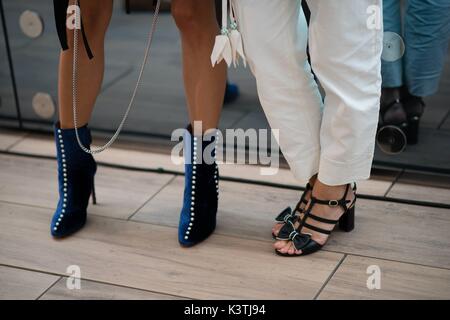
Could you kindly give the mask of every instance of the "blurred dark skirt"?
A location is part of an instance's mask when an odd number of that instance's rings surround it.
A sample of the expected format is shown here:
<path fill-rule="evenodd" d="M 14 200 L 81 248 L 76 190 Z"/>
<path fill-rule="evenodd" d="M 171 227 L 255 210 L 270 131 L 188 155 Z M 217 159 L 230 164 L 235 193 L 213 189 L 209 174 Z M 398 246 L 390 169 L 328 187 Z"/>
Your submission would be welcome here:
<path fill-rule="evenodd" d="M 69 48 L 67 39 L 66 26 L 67 15 L 67 11 L 69 4 L 69 0 L 54 0 L 54 12 L 56 27 L 60 43 L 63 50 L 67 50 Z M 91 59 L 93 58 L 93 54 L 90 48 L 85 31 L 83 24 L 81 13 L 80 14 L 81 31 L 85 48 L 89 58 Z M 80 12 L 82 10 L 80 5 Z"/>

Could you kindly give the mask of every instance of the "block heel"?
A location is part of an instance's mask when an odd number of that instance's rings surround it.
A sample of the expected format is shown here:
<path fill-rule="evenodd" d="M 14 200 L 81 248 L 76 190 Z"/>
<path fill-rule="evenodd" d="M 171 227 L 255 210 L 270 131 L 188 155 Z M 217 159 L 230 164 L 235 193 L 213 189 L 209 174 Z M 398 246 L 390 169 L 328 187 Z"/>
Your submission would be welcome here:
<path fill-rule="evenodd" d="M 348 232 L 352 231 L 354 228 L 355 209 L 355 205 L 354 205 L 350 208 L 340 217 L 339 222 L 339 229 L 343 231 Z"/>

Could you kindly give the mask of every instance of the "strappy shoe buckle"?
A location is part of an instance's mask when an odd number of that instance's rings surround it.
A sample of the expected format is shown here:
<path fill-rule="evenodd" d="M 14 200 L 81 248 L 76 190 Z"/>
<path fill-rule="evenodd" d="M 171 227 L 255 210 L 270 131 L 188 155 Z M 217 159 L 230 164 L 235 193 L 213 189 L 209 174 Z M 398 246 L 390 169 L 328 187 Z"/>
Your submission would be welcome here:
<path fill-rule="evenodd" d="M 339 206 L 339 201 L 337 200 L 329 200 L 328 203 L 328 205 L 332 207 L 336 207 Z"/>

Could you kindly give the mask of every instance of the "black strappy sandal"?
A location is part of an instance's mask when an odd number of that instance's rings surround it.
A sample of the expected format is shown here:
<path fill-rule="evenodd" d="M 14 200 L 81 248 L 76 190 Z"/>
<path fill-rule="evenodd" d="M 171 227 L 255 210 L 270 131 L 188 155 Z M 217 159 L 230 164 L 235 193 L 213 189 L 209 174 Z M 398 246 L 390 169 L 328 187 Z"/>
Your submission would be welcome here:
<path fill-rule="evenodd" d="M 306 206 L 308 202 L 306 199 L 306 196 L 309 191 L 312 191 L 313 186 L 308 182 L 302 195 L 299 201 L 295 207 L 293 211 L 292 210 L 290 206 L 285 209 L 275 218 L 276 224 L 283 224 L 283 226 L 280 230 L 287 224 L 293 227 L 295 222 L 296 222 L 300 219 L 300 215 L 304 212 L 304 209 L 300 207 L 303 203 Z M 273 239 L 277 239 L 277 237 L 273 232 L 272 235 Z"/>
<path fill-rule="evenodd" d="M 301 250 L 302 254 L 294 254 L 282 253 L 275 248 L 275 251 L 278 255 L 291 257 L 308 255 L 322 249 L 323 245 L 319 244 L 311 238 L 311 234 L 301 233 L 302 228 L 306 227 L 311 230 L 324 234 L 329 235 L 332 233 L 333 229 L 327 230 L 308 224 L 307 221 L 310 218 L 316 221 L 332 225 L 339 223 L 339 228 L 347 233 L 354 229 L 354 222 L 356 195 L 356 184 L 354 185 L 353 190 L 355 197 L 353 200 L 345 200 L 350 189 L 350 184 L 348 184 L 343 197 L 338 200 L 323 200 L 315 198 L 311 195 L 310 205 L 305 212 L 298 228 L 296 229 L 293 223 L 286 223 L 281 230 L 277 238 L 279 240 L 292 241 L 294 247 L 297 251 Z M 344 210 L 344 212 L 338 220 L 333 220 L 320 217 L 312 213 L 312 210 L 315 204 L 319 204 L 328 205 L 332 207 L 341 206 Z"/>

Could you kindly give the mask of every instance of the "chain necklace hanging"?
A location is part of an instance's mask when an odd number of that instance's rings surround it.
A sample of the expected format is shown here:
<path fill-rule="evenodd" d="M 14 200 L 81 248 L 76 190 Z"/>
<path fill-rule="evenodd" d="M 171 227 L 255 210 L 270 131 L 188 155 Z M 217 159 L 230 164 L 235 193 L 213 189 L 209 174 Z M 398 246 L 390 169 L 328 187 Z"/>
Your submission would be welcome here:
<path fill-rule="evenodd" d="M 78 29 L 81 19 L 79 10 L 75 10 L 75 19 L 74 38 L 72 84 L 72 94 L 73 114 L 75 133 L 78 144 L 83 151 L 90 154 L 97 154 L 107 149 L 116 141 L 127 119 L 134 102 L 137 92 L 140 86 L 144 70 L 148 60 L 149 54 L 153 39 L 159 15 L 161 0 L 157 0 L 152 22 L 148 36 L 147 44 L 145 50 L 144 57 L 133 93 L 127 108 L 121 121 L 118 128 L 108 142 L 102 146 L 94 149 L 90 149 L 84 146 L 79 137 L 77 119 L 77 88 L 78 44 Z M 77 0 L 76 4 L 79 8 L 79 0 Z"/>

